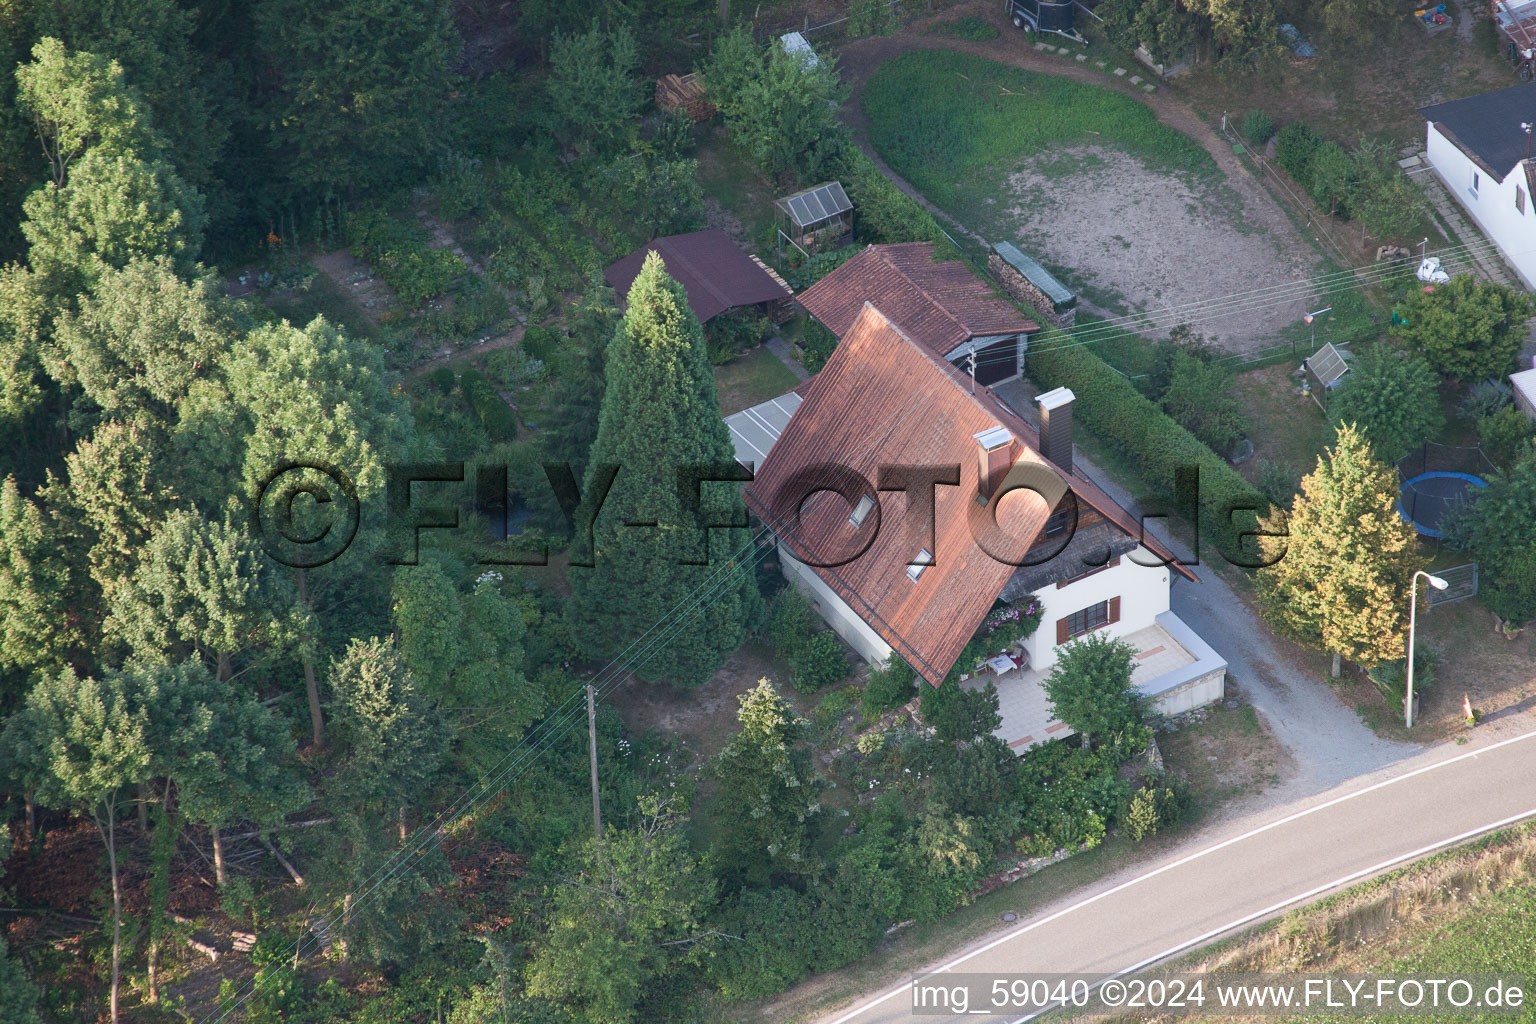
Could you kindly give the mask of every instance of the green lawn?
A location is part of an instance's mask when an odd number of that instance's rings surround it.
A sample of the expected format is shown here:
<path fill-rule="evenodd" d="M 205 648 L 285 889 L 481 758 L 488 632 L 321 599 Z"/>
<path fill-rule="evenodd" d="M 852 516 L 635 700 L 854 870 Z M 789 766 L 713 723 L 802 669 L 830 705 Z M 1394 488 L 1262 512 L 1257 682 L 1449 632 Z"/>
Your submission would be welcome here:
<path fill-rule="evenodd" d="M 716 367 L 716 383 L 723 415 L 729 415 L 783 394 L 793 389 L 800 382 L 795 374 L 764 345 L 750 351 L 723 365 Z"/>
<path fill-rule="evenodd" d="M 759 250 L 768 258 L 774 239 L 774 200 L 780 193 L 773 183 L 731 146 L 718 122 L 707 122 L 698 129 L 696 157 L 699 164 L 699 181 L 707 197 L 715 202 L 730 223 L 725 225 L 727 232 L 741 235 L 743 240 Z M 741 225 L 739 231 L 733 230 L 737 224 Z"/>
<path fill-rule="evenodd" d="M 892 167 L 931 199 L 967 223 L 980 223 L 979 212 L 1004 189 L 1004 176 L 1030 158 L 1073 145 L 1116 146 L 1153 169 L 1181 174 L 1193 182 L 1219 182 L 1221 173 L 1210 156 L 1195 141 L 1158 122 L 1151 110 L 1134 99 L 1110 90 L 1014 68 L 953 51 L 918 51 L 889 60 L 869 79 L 861 99 L 870 122 L 870 140 Z M 1078 170 L 1079 159 L 1063 154 L 1044 166 L 1045 173 L 1071 174 Z"/>

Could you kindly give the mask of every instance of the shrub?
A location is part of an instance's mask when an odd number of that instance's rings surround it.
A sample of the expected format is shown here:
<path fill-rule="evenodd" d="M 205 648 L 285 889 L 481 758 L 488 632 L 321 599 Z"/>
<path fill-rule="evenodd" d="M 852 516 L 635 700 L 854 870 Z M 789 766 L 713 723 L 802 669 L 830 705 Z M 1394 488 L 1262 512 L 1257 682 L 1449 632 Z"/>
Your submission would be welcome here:
<path fill-rule="evenodd" d="M 427 379 L 431 386 L 444 395 L 451 394 L 457 385 L 457 378 L 452 369 L 445 366 L 434 370 L 429 374 Z"/>
<path fill-rule="evenodd" d="M 444 216 L 451 220 L 459 220 L 484 210 L 489 202 L 489 190 L 484 176 L 479 169 L 479 161 L 456 151 L 450 151 L 441 161 L 434 189 L 441 210 Z"/>
<path fill-rule="evenodd" d="M 1154 835 L 1162 828 L 1176 823 L 1184 814 L 1186 802 L 1181 794 L 1171 787 L 1146 786 L 1136 791 L 1131 798 L 1122 822 L 1130 839 L 1138 843 L 1149 836 Z"/>
<path fill-rule="evenodd" d="M 1368 675 L 1390 705 L 1399 713 L 1403 712 L 1406 693 L 1406 658 L 1397 661 L 1385 663 L 1369 671 Z M 1440 658 L 1439 652 L 1427 644 L 1416 644 L 1414 655 L 1414 685 L 1416 694 L 1421 694 L 1429 689 L 1434 681 Z"/>
<path fill-rule="evenodd" d="M 471 369 L 464 372 L 461 381 L 465 397 L 475 415 L 493 442 L 510 441 L 515 438 L 517 427 L 516 416 L 482 372 Z"/>
<path fill-rule="evenodd" d="M 742 936 L 739 941 L 723 942 L 706 962 L 706 975 L 726 1002 L 737 1002 L 769 996 L 795 983 L 815 966 L 815 933 L 812 924 L 816 899 L 786 886 L 764 890 L 748 889 L 723 907 L 716 926 L 725 933 Z"/>
<path fill-rule="evenodd" d="M 733 356 L 760 344 L 769 331 L 770 325 L 768 319 L 744 309 L 725 313 L 714 318 L 704 325 L 704 335 L 712 354 L 716 345 Z"/>
<path fill-rule="evenodd" d="M 523 352 L 515 348 L 496 349 L 486 355 L 484 361 L 484 371 L 488 378 L 499 387 L 510 388 L 522 382 L 524 366 L 527 360 Z"/>
<path fill-rule="evenodd" d="M 1479 441 L 1485 452 L 1495 464 L 1507 467 L 1514 462 L 1524 443 L 1536 435 L 1536 429 L 1520 409 L 1510 405 L 1478 420 L 1476 425 Z"/>
<path fill-rule="evenodd" d="M 1323 141 L 1312 128 L 1303 122 L 1297 121 L 1287 125 L 1276 134 L 1276 160 L 1293 179 L 1304 187 L 1310 187 L 1313 156 Z"/>
<path fill-rule="evenodd" d="M 545 363 L 553 361 L 561 350 L 561 341 L 558 334 L 552 329 L 531 324 L 526 330 L 520 347 L 529 358 L 538 359 Z"/>
<path fill-rule="evenodd" d="M 781 658 L 790 661 L 817 626 L 816 615 L 805 595 L 796 587 L 789 586 L 780 591 L 771 602 L 766 624 L 767 640 Z"/>
<path fill-rule="evenodd" d="M 1274 505 L 1288 508 L 1300 488 L 1300 474 L 1281 463 L 1264 457 L 1255 464 L 1255 485 L 1261 494 Z"/>
<path fill-rule="evenodd" d="M 1174 352 L 1168 386 L 1161 400 L 1162 407 L 1174 420 L 1217 453 L 1226 454 L 1247 426 L 1247 419 L 1238 400 L 1231 392 L 1234 376 L 1230 369 L 1205 361 L 1183 350 Z"/>
<path fill-rule="evenodd" d="M 813 319 L 806 318 L 801 341 L 802 351 L 802 360 L 807 370 L 813 373 L 818 372 L 826 363 L 835 349 L 837 339 L 825 326 Z"/>
<path fill-rule="evenodd" d="M 1512 392 L 1510 386 L 1501 379 L 1491 378 L 1478 382 L 1470 387 L 1467 395 L 1459 404 L 1460 411 L 1463 416 L 1474 423 L 1498 411 L 1512 402 Z"/>
<path fill-rule="evenodd" d="M 1242 121 L 1241 134 L 1252 144 L 1256 146 L 1263 146 L 1273 134 L 1274 130 L 1273 120 L 1264 111 L 1255 109 L 1247 112 Z"/>
<path fill-rule="evenodd" d="M 1016 801 L 1024 807 L 1023 834 L 1016 847 L 1027 856 L 1048 855 L 1058 848 L 1096 845 L 1105 837 L 1106 827 L 1127 798 L 1128 784 L 1120 778 L 1119 767 L 1132 751 L 1120 745 L 1106 744 L 1092 751 L 1055 741 L 1021 756 L 1015 778 Z"/>
<path fill-rule="evenodd" d="M 1049 337 L 1030 349 L 1030 374 L 1044 390 L 1066 385 L 1075 393 L 1079 410 L 1075 418 L 1080 424 L 1090 425 L 1097 436 L 1136 465 L 1145 483 L 1164 496 L 1175 495 L 1175 472 L 1184 467 L 1199 468 L 1199 529 L 1202 537 L 1212 539 L 1228 559 L 1239 565 L 1252 564 L 1256 558 L 1251 541 L 1245 546 L 1240 536 L 1251 522 L 1249 509 L 1261 516 L 1268 514 L 1268 501 L 1223 459 L 1169 417 L 1086 346 L 1070 347 L 1054 345 Z"/>
<path fill-rule="evenodd" d="M 350 248 L 355 257 L 369 263 L 404 302 L 416 306 L 444 292 L 466 271 L 463 263 L 449 250 L 427 248 L 419 230 L 375 208 L 368 208 L 349 216 L 347 223 L 347 235 Z"/>
<path fill-rule="evenodd" d="M 886 710 L 901 707 L 911 700 L 916 688 L 916 673 L 905 660 L 898 655 L 893 654 L 884 666 L 871 671 L 861 700 L 863 711 L 872 717 Z"/>
<path fill-rule="evenodd" d="M 939 739 L 948 742 L 968 742 L 997 728 L 1001 721 L 995 684 L 989 681 L 982 691 L 966 690 L 960 687 L 955 674 L 951 673 L 937 688 L 926 684 L 921 687 L 920 715 L 923 721 L 934 728 Z"/>
<path fill-rule="evenodd" d="M 1384 345 L 1376 345 L 1361 353 L 1354 361 L 1342 384 L 1329 402 L 1329 414 L 1335 424 L 1354 423 L 1384 462 L 1394 462 L 1418 447 L 1428 438 L 1436 437 L 1445 426 L 1438 391 L 1438 377 L 1423 359 Z"/>
<path fill-rule="evenodd" d="M 850 199 L 856 207 L 855 236 L 859 242 L 889 243 L 931 240 L 942 247 L 948 245 L 935 218 L 915 200 L 898 189 L 860 149 L 850 145 L 842 152 L 843 180 Z"/>
<path fill-rule="evenodd" d="M 833 631 L 827 629 L 814 633 L 806 638 L 794 656 L 790 658 L 791 683 L 800 692 L 813 693 L 847 675 L 849 667 L 841 642 Z"/>

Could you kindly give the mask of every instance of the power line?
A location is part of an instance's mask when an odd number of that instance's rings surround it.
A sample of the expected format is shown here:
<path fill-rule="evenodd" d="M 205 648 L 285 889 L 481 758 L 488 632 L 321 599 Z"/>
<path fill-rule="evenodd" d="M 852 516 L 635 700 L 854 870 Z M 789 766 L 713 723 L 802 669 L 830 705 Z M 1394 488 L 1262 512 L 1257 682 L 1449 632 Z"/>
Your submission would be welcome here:
<path fill-rule="evenodd" d="M 408 869 L 443 839 L 449 828 L 493 797 L 569 733 L 583 713 L 578 697 L 586 697 L 586 686 L 577 690 L 535 726 L 492 770 L 493 776 L 466 790 L 431 822 L 418 827 L 411 837 L 361 884 L 332 903 L 332 909 L 295 942 L 293 957 L 295 962 L 320 944 L 316 931 L 345 925 L 347 917 L 357 914 L 389 880 Z M 774 547 L 758 543 L 773 532 L 765 525 L 654 625 L 595 674 L 593 682 L 608 677 L 593 688 L 594 702 L 610 693 L 633 672 L 643 668 L 685 623 L 720 596 L 740 572 L 754 569 Z M 917 396 L 912 396 L 894 415 L 887 428 L 873 435 L 861 454 L 868 454 L 915 411 Z M 217 1014 L 203 1018 L 203 1024 L 221 1022 L 272 980 L 270 976 L 258 983 L 253 976 L 234 1002 Z M 818 483 L 833 483 L 827 470 L 816 477 Z M 744 561 L 739 557 L 750 550 L 753 554 Z M 806 504 L 814 505 L 819 491 Z"/>

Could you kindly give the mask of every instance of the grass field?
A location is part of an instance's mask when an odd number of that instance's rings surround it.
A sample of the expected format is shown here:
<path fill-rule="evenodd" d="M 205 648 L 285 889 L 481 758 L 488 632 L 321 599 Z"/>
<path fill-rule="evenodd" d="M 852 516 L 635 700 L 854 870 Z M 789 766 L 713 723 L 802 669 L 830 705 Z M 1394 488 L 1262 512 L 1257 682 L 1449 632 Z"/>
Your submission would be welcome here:
<path fill-rule="evenodd" d="M 1156 170 L 1176 172 L 1202 182 L 1218 179 L 1219 172 L 1210 156 L 1193 140 L 1159 123 L 1149 109 L 1135 100 L 1109 90 L 1005 66 L 981 58 L 950 51 L 917 51 L 898 56 L 881 67 L 867 83 L 861 99 L 870 123 L 870 140 L 893 168 L 943 208 L 983 202 L 999 185 L 1001 175 L 1028 159 L 1069 145 L 1115 146 Z M 1075 159 L 1059 158 L 1045 165 L 1059 175 L 1077 171 Z"/>
<path fill-rule="evenodd" d="M 1435 856 L 1290 913 L 1279 920 L 1177 961 L 1171 969 L 1225 972 L 1392 973 L 1434 977 L 1456 973 L 1525 974 L 1528 996 L 1536 937 L 1536 835 L 1526 826 Z M 1255 1019 L 1329 1024 L 1362 1018 L 1319 1014 L 1284 1018 L 1266 1017 Z M 1437 1017 L 1441 1020 L 1534 1020 L 1536 1009 L 1528 1004 L 1525 1013 L 1504 1017 Z M 1423 1018 L 1379 1013 L 1366 1019 L 1385 1023 Z"/>

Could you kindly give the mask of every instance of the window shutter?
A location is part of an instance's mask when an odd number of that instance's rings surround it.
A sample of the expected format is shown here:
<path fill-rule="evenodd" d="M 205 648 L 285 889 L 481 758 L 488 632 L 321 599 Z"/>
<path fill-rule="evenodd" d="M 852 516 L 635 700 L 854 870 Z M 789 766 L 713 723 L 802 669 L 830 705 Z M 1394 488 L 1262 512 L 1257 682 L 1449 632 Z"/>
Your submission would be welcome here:
<path fill-rule="evenodd" d="M 1056 645 L 1066 644 L 1070 638 L 1069 627 L 1069 618 L 1063 617 L 1057 621 L 1056 628 Z"/>
<path fill-rule="evenodd" d="M 1120 618 L 1121 597 L 1115 596 L 1109 600 L 1108 622 L 1111 624 L 1118 622 Z"/>

